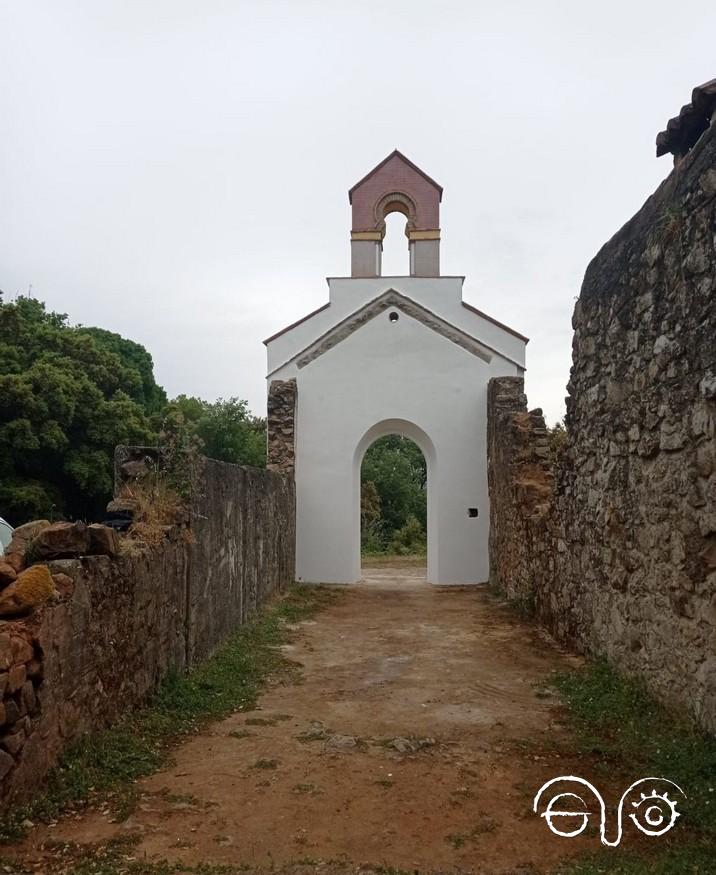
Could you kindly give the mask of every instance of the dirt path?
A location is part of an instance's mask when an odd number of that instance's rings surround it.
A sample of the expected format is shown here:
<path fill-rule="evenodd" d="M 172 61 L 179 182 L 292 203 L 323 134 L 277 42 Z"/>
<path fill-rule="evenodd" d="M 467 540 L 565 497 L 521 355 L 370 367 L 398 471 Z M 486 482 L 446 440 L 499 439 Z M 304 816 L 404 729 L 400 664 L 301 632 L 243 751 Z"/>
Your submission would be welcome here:
<path fill-rule="evenodd" d="M 245 864 L 266 869 L 304 862 L 313 872 L 314 861 L 343 861 L 346 865 L 381 864 L 411 871 L 547 872 L 565 855 L 596 848 L 594 838 L 568 841 L 554 837 L 531 811 L 533 794 L 547 779 L 579 769 L 556 704 L 538 688 L 550 672 L 572 662 L 482 589 L 435 589 L 424 583 L 414 569 L 369 569 L 366 584 L 345 588 L 345 596 L 315 618 L 300 625 L 285 654 L 303 667 L 300 683 L 272 686 L 262 697 L 259 710 L 235 715 L 186 742 L 176 752 L 173 765 L 141 782 L 142 797 L 135 813 L 123 824 L 112 823 L 102 811 L 89 811 L 78 820 L 64 819 L 53 829 L 34 829 L 25 848 L 36 861 L 47 838 L 85 843 L 136 832 L 142 837 L 136 854 L 188 864 Z"/>

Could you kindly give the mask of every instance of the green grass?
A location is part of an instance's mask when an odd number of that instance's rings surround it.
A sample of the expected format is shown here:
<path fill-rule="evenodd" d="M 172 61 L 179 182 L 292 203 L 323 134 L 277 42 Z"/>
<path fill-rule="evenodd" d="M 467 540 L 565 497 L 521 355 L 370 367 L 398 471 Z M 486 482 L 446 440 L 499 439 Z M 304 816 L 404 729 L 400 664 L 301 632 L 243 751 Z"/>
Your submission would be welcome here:
<path fill-rule="evenodd" d="M 674 848 L 657 857 L 641 858 L 632 855 L 626 856 L 619 854 L 618 850 L 606 851 L 567 863 L 555 870 L 553 875 L 712 875 L 716 870 L 716 858 L 713 847 L 700 847 L 691 845 L 679 848 Z"/>
<path fill-rule="evenodd" d="M 287 625 L 307 618 L 338 597 L 337 591 L 313 586 L 293 586 L 287 595 L 269 605 L 228 639 L 211 658 L 186 675 L 172 675 L 167 678 L 149 706 L 133 714 L 112 728 L 86 737 L 68 749 L 57 766 L 49 775 L 44 792 L 27 805 L 13 809 L 0 822 L 0 843 L 16 840 L 24 834 L 23 821 L 49 821 L 69 808 L 100 795 L 111 802 L 119 820 L 132 810 L 135 792 L 133 782 L 161 767 L 167 760 L 173 745 L 208 722 L 218 720 L 235 712 L 254 708 L 267 677 L 278 670 L 291 671 L 291 666 L 277 648 L 289 638 Z"/>
<path fill-rule="evenodd" d="M 248 718 L 244 721 L 246 725 L 257 726 L 274 726 L 280 722 L 292 719 L 292 715 L 282 714 L 278 714 L 267 717 L 260 717 Z"/>
<path fill-rule="evenodd" d="M 76 875 L 179 875 L 242 875 L 251 868 L 244 865 L 170 863 L 166 860 L 154 861 L 138 858 L 135 849 L 139 839 L 135 835 L 114 839 L 103 845 L 79 845 L 71 843 L 60 843 L 50 850 L 51 857 L 43 866 L 42 875 L 53 875 L 57 873 Z M 39 870 L 0 858 L 0 871 L 9 875 L 35 875 Z"/>
<path fill-rule="evenodd" d="M 304 794 L 309 793 L 314 794 L 319 792 L 315 784 L 311 783 L 298 783 L 292 786 L 293 792 L 300 794 Z"/>
<path fill-rule="evenodd" d="M 536 606 L 534 593 L 519 597 L 508 597 L 504 589 L 496 581 L 491 579 L 488 584 L 487 588 L 492 597 L 504 604 L 520 618 L 526 620 L 533 620 L 536 614 Z"/>
<path fill-rule="evenodd" d="M 325 740 L 329 737 L 330 733 L 327 729 L 323 727 L 316 726 L 303 731 L 296 736 L 297 740 L 303 743 L 309 743 L 311 742 Z"/>
<path fill-rule="evenodd" d="M 427 553 L 415 553 L 402 555 L 402 554 L 371 552 L 362 552 L 362 567 L 367 568 L 381 568 L 385 567 L 412 568 L 421 568 L 426 566 L 427 560 Z"/>
<path fill-rule="evenodd" d="M 260 758 L 253 764 L 252 768 L 264 770 L 273 770 L 277 768 L 280 762 L 276 759 L 264 758 Z"/>
<path fill-rule="evenodd" d="M 596 875 L 603 872 L 612 875 L 704 875 L 716 872 L 716 738 L 698 729 L 686 715 L 678 714 L 654 701 L 641 682 L 624 677 L 602 660 L 588 663 L 583 669 L 555 675 L 553 684 L 569 711 L 571 722 L 576 730 L 579 752 L 596 758 L 598 771 L 605 774 L 617 769 L 637 778 L 652 776 L 668 778 L 681 786 L 687 798 L 678 803 L 682 815 L 673 831 L 654 842 L 648 858 L 627 857 L 612 851 L 571 863 L 556 871 L 561 875 Z"/>
<path fill-rule="evenodd" d="M 49 855 L 43 859 L 42 871 L 31 865 L 27 867 L 5 859 L 0 859 L 0 871 L 6 875 L 42 875 L 119 875 L 248 875 L 259 870 L 254 866 L 245 863 L 223 864 L 200 863 L 196 864 L 141 859 L 135 850 L 140 838 L 136 834 L 112 840 L 105 844 L 81 845 L 70 843 L 56 843 L 49 850 Z M 326 860 L 309 857 L 303 857 L 291 861 L 280 867 L 270 865 L 270 871 L 280 875 L 296 875 L 296 870 L 303 871 L 310 867 L 314 871 L 322 871 L 355 875 L 356 867 L 344 858 Z M 368 868 L 373 875 L 411 875 L 407 871 L 384 865 L 372 865 Z"/>
<path fill-rule="evenodd" d="M 467 842 L 468 838 L 467 834 L 455 833 L 454 834 L 450 834 L 445 837 L 447 842 L 451 845 L 453 849 L 458 850 L 464 846 Z"/>

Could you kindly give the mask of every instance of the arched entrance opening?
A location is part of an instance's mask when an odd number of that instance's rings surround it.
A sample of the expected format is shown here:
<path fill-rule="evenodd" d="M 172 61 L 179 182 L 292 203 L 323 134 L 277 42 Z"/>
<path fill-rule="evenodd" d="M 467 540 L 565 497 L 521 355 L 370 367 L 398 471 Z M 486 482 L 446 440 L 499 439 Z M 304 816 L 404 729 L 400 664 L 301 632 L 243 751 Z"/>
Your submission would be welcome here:
<path fill-rule="evenodd" d="M 426 433 L 412 422 L 394 419 L 381 421 L 367 431 L 357 446 L 353 459 L 355 552 L 354 563 L 357 579 L 362 578 L 362 554 L 398 554 L 425 557 L 426 575 L 428 581 L 436 579 L 437 559 L 437 516 L 435 510 L 436 455 L 433 443 Z"/>
<path fill-rule="evenodd" d="M 363 562 L 381 557 L 399 557 L 418 569 L 426 566 L 427 546 L 427 466 L 424 455 L 415 442 L 399 434 L 390 434 L 377 439 L 366 451 L 361 468 L 361 553 Z"/>

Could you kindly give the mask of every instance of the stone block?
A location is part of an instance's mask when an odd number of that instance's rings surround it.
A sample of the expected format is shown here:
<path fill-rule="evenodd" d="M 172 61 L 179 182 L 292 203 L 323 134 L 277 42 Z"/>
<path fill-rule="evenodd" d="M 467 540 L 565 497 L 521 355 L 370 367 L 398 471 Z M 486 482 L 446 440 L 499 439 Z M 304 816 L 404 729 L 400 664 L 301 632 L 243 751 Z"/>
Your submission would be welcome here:
<path fill-rule="evenodd" d="M 716 538 L 713 538 L 705 545 L 699 555 L 706 570 L 711 571 L 716 569 Z"/>
<path fill-rule="evenodd" d="M 21 544 L 11 542 L 10 546 L 12 550 L 8 548 L 3 555 L 3 560 L 4 564 L 10 567 L 15 574 L 19 574 L 25 567 L 25 557 L 26 545 L 23 541 Z"/>
<path fill-rule="evenodd" d="M 0 670 L 5 671 L 13 664 L 12 643 L 12 639 L 10 634 L 2 633 L 0 636 Z"/>
<path fill-rule="evenodd" d="M 21 728 L 16 731 L 7 734 L 0 738 L 0 744 L 4 750 L 8 752 L 12 757 L 17 757 L 21 750 L 26 740 L 26 735 L 24 729 Z"/>
<path fill-rule="evenodd" d="M 21 701 L 23 702 L 26 713 L 31 715 L 35 712 L 37 705 L 37 698 L 35 693 L 34 686 L 31 680 L 27 680 L 22 686 L 21 695 Z"/>
<path fill-rule="evenodd" d="M 0 750 L 0 780 L 4 779 L 14 766 L 15 765 L 15 761 L 13 757 L 5 751 Z"/>
<path fill-rule="evenodd" d="M 74 588 L 74 584 L 72 578 L 67 574 L 60 572 L 56 572 L 51 575 L 56 590 L 60 598 L 67 598 L 72 595 Z"/>
<path fill-rule="evenodd" d="M 5 708 L 5 725 L 11 726 L 21 719 L 20 710 L 16 702 L 12 699 L 5 699 L 3 703 Z"/>
<path fill-rule="evenodd" d="M 87 526 L 81 522 L 59 522 L 46 527 L 35 536 L 32 541 L 33 554 L 40 559 L 47 559 L 78 556 L 88 554 L 90 547 L 90 535 Z"/>
<path fill-rule="evenodd" d="M 27 542 L 31 540 L 44 529 L 49 527 L 51 524 L 48 520 L 42 519 L 29 522 L 14 529 L 13 534 L 13 539 L 23 540 Z"/>
<path fill-rule="evenodd" d="M 21 688 L 25 682 L 27 677 L 25 664 L 20 665 L 13 665 L 8 672 L 8 684 L 7 691 L 10 695 Z"/>
<path fill-rule="evenodd" d="M 16 579 L 17 573 L 14 567 L 0 557 L 0 588 L 1 588 L 11 583 Z"/>
<path fill-rule="evenodd" d="M 2 558 L 3 562 L 8 565 L 18 574 L 26 567 L 26 551 L 31 540 L 45 528 L 51 526 L 48 520 L 38 520 L 30 522 L 18 527 L 13 532 L 13 536 Z"/>
<path fill-rule="evenodd" d="M 11 646 L 12 658 L 14 663 L 22 663 L 29 662 L 33 657 L 34 653 L 32 644 L 22 637 L 18 636 L 12 636 L 11 641 Z"/>
<path fill-rule="evenodd" d="M 112 557 L 118 555 L 120 548 L 120 542 L 119 537 L 116 531 L 110 527 L 99 524 L 92 524 L 88 527 L 89 537 L 89 553 L 93 555 L 106 555 Z"/>

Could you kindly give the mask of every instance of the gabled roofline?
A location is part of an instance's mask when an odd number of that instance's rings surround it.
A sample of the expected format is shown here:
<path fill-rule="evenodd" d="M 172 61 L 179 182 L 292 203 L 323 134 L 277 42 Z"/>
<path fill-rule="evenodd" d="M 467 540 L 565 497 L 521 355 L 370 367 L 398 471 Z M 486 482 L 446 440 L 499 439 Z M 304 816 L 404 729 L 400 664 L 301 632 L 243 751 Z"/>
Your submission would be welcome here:
<path fill-rule="evenodd" d="M 515 330 L 497 320 L 470 304 L 462 300 L 462 306 L 479 316 L 526 343 L 529 343 L 529 338 L 521 334 Z"/>
<path fill-rule="evenodd" d="M 530 339 L 503 323 L 494 318 L 470 304 L 462 300 L 462 306 L 482 318 L 498 327 L 527 344 Z M 330 306 L 330 301 L 307 314 L 264 340 L 262 344 L 267 345 L 271 342 L 294 328 L 307 321 Z M 330 279 L 344 279 L 341 277 L 330 277 L 326 279 L 330 284 Z M 460 279 L 464 281 L 464 277 L 456 276 L 452 278 Z M 393 277 L 387 277 L 384 279 L 389 279 Z"/>
<path fill-rule="evenodd" d="M 300 369 L 335 346 L 348 336 L 386 309 L 393 307 L 416 319 L 464 349 L 489 363 L 492 353 L 524 369 L 524 365 L 487 343 L 478 339 L 392 287 L 363 305 L 326 330 L 323 334 L 273 369 L 267 376 L 268 378 L 292 362 Z"/>
<path fill-rule="evenodd" d="M 310 319 L 330 306 L 330 301 L 302 317 L 291 324 L 285 327 L 263 341 L 263 345 L 267 345 L 274 340 Z"/>
<path fill-rule="evenodd" d="M 398 157 L 419 174 L 439 191 L 439 200 L 442 201 L 443 188 L 434 180 L 397 149 L 395 149 L 389 155 L 380 162 L 354 185 L 348 191 L 349 203 L 352 204 L 352 200 L 353 192 L 388 162 L 394 157 Z"/>

